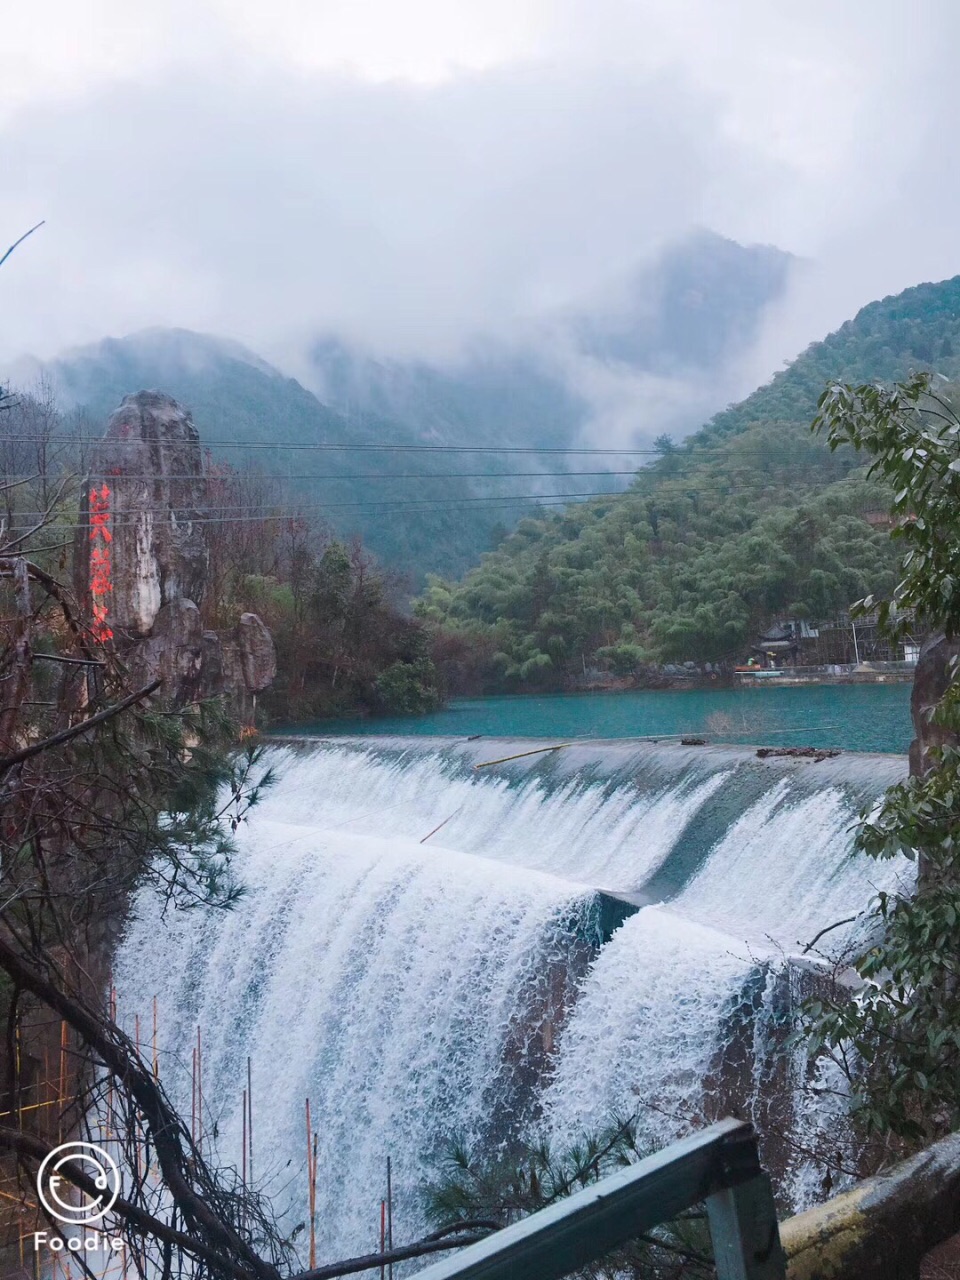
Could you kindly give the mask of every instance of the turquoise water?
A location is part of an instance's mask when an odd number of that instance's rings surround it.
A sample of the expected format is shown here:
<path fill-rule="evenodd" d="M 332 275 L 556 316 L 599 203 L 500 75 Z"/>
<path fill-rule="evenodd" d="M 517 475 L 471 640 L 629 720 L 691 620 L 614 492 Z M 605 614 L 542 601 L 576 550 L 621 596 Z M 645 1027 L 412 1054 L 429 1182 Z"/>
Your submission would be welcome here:
<path fill-rule="evenodd" d="M 717 743 L 782 746 L 817 746 L 864 752 L 906 753 L 912 736 L 909 708 L 911 685 L 905 684 L 875 685 L 767 687 L 730 690 L 648 691 L 534 696 L 502 696 L 452 701 L 446 709 L 426 716 L 346 720 L 285 727 L 290 731 L 326 736 L 376 734 L 530 737 L 561 739 L 695 735 Z"/>

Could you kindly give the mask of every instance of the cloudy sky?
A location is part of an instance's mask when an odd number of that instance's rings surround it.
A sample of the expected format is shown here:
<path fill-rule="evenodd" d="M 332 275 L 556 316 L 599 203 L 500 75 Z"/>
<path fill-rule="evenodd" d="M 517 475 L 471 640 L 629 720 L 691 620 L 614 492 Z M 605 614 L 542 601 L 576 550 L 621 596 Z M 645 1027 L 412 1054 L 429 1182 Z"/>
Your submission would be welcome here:
<path fill-rule="evenodd" d="M 960 8 L 950 0 L 561 0 L 35 0 L 4 6 L 0 120 L 0 238 L 4 246 L 41 217 L 47 223 L 0 271 L 0 358 L 28 351 L 43 357 L 69 345 L 156 324 L 180 325 L 240 338 L 269 356 L 292 351 L 309 335 L 332 328 L 387 352 L 445 354 L 472 333 L 519 333 L 532 319 L 619 275 L 695 225 L 744 241 L 773 243 L 807 260 L 756 357 L 758 377 L 878 295 L 960 272 L 957 54 Z"/>

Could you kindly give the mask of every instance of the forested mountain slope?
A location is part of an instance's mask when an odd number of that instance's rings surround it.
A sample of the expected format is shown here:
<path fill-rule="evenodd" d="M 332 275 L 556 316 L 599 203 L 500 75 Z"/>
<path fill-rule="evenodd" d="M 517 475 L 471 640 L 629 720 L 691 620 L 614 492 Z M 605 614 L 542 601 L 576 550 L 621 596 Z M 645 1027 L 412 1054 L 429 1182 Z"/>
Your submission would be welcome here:
<path fill-rule="evenodd" d="M 216 461 L 259 472 L 261 492 L 281 511 L 301 509 L 315 519 L 326 520 L 342 536 L 358 535 L 387 565 L 422 579 L 424 572 L 462 573 L 490 543 L 491 529 L 503 519 L 516 519 L 528 504 L 486 511 L 470 481 L 442 475 L 471 468 L 450 465 L 450 460 L 404 452 L 353 450 L 352 446 L 417 443 L 420 437 L 410 426 L 369 416 L 353 422 L 320 402 L 313 393 L 237 344 L 183 330 L 151 330 L 121 339 L 110 339 L 65 355 L 43 367 L 62 403 L 81 412 L 86 432 L 99 435 L 108 416 L 130 390 L 163 389 L 191 410 L 201 437 Z M 283 445 L 346 445 L 344 450 L 287 449 Z M 463 519 L 463 509 L 477 508 L 469 522 Z M 424 477 L 413 482 L 402 477 L 411 473 Z M 230 448 L 228 441 L 255 448 Z"/>
<path fill-rule="evenodd" d="M 954 381 L 960 376 L 960 275 L 942 282 L 922 284 L 869 304 L 824 340 L 814 343 L 795 360 L 742 402 L 718 414 L 696 438 L 700 441 L 741 430 L 749 422 L 777 420 L 809 420 L 826 380 L 837 379 L 856 384 L 878 379 L 897 380 L 918 368 L 931 369 Z"/>
<path fill-rule="evenodd" d="M 820 391 L 831 377 L 849 381 L 892 380 L 929 364 L 950 379 L 960 374 L 960 282 L 960 276 L 939 284 L 926 284 L 868 306 L 836 333 L 807 349 L 788 369 L 676 448 L 666 445 L 656 464 L 641 471 L 627 493 L 578 506 L 544 519 L 528 519 L 459 584 L 434 581 L 418 606 L 421 616 L 464 637 L 484 658 L 490 683 L 506 687 L 554 686 L 592 662 L 625 672 L 645 660 L 727 660 L 743 655 L 759 627 L 784 614 L 823 620 L 869 592 L 892 587 L 897 555 L 886 531 L 870 522 L 887 505 L 887 496 L 866 479 L 861 461 L 850 451 L 831 452 L 809 427 Z"/>
<path fill-rule="evenodd" d="M 311 390 L 238 344 L 184 330 L 154 329 L 70 351 L 43 366 L 64 406 L 82 412 L 87 433 L 96 434 L 124 395 L 142 389 L 163 389 L 188 407 L 215 460 L 258 470 L 268 479 L 260 486 L 284 510 L 298 508 L 327 521 L 342 536 L 358 534 L 388 567 L 406 572 L 419 588 L 428 572 L 461 574 L 529 509 L 531 496 L 620 490 L 624 479 L 600 475 L 566 476 L 567 471 L 600 471 L 618 464 L 567 458 L 561 453 L 496 455 L 497 448 L 559 448 L 597 441 L 589 434 L 596 406 L 579 389 L 578 380 L 614 379 L 629 421 L 624 439 L 694 424 L 696 408 L 721 403 L 731 370 L 755 337 L 765 308 L 782 290 L 790 257 L 770 247 L 745 247 L 703 231 L 669 248 L 656 260 L 562 316 L 548 316 L 527 345 L 515 337 L 479 336 L 462 359 L 445 364 L 377 359 L 333 337 L 315 346 Z M 670 386 L 663 415 L 631 379 L 646 373 Z M 370 449 L 378 444 L 477 447 L 479 452 L 412 452 Z M 321 444 L 325 450 L 284 448 Z"/>

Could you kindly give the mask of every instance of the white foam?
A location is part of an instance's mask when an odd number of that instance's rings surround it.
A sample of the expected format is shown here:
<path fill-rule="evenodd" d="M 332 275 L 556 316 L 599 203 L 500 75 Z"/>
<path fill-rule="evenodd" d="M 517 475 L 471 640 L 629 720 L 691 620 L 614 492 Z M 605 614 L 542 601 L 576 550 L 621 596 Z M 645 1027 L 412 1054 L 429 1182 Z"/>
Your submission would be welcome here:
<path fill-rule="evenodd" d="M 441 1138 L 457 1130 L 486 1140 L 511 1107 L 519 1124 L 538 1102 L 530 1057 L 543 1003 L 558 999 L 557 975 L 569 968 L 579 994 L 561 1031 L 552 1078 L 541 1082 L 540 1103 L 553 1134 L 562 1142 L 617 1110 L 643 1105 L 648 1138 L 668 1141 L 705 1109 L 704 1080 L 725 1043 L 733 1001 L 781 943 L 789 950 L 835 920 L 860 909 L 901 870 L 852 854 L 852 826 L 863 799 L 877 795 L 899 763 L 878 771 L 854 759 L 794 770 L 765 769 L 745 752 L 578 748 L 557 765 L 474 771 L 471 759 L 426 741 L 400 749 L 374 744 L 271 749 L 280 780 L 240 830 L 237 871 L 248 895 L 232 913 L 187 912 L 160 921 L 155 903 L 144 897 L 114 969 L 123 1010 L 148 1018 L 152 996 L 159 994 L 164 1080 L 189 1114 L 191 1044 L 202 1027 L 205 1095 L 223 1157 L 240 1162 L 241 1097 L 248 1053 L 253 1061 L 256 1180 L 289 1206 L 288 1226 L 306 1212 L 304 1099 L 309 1095 L 320 1140 L 320 1258 L 328 1260 L 373 1248 L 388 1152 L 394 1159 L 400 1195 L 395 1235 L 408 1240 L 422 1226 L 415 1190 Z M 631 891 L 663 872 L 678 892 L 668 906 L 644 909 L 621 927 L 590 966 L 571 920 L 585 910 L 588 886 Z M 793 1171 L 794 1190 L 807 1195 L 803 1171 Z"/>

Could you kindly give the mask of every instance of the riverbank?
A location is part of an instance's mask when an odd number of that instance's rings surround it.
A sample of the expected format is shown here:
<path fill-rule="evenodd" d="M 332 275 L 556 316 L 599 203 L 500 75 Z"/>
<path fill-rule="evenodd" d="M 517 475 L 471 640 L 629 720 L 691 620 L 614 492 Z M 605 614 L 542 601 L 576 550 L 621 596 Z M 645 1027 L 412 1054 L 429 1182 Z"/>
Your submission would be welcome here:
<path fill-rule="evenodd" d="M 834 664 L 829 666 L 797 667 L 774 669 L 737 670 L 732 676 L 736 685 L 744 687 L 776 687 L 797 685 L 912 684 L 916 668 L 916 663 L 890 662 L 891 663 Z"/>

